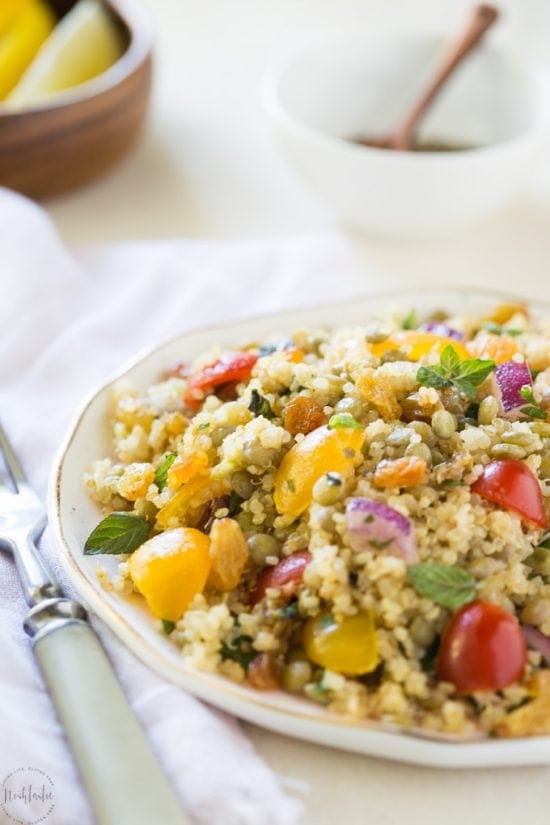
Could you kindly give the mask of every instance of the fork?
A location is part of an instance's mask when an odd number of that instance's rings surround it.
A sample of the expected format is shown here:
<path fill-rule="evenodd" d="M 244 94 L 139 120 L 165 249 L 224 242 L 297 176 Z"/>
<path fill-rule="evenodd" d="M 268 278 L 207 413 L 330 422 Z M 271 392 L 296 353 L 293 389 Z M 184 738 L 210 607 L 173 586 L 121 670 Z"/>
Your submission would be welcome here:
<path fill-rule="evenodd" d="M 14 557 L 26 601 L 31 608 L 23 627 L 31 637 L 34 651 L 88 793 L 98 825 L 183 825 L 188 822 L 173 791 L 124 695 L 105 652 L 88 620 L 86 611 L 81 604 L 65 596 L 38 552 L 36 544 L 46 525 L 46 515 L 40 500 L 29 484 L 19 461 L 0 423 L 0 448 L 13 489 L 0 482 L 0 549 L 10 552 Z"/>

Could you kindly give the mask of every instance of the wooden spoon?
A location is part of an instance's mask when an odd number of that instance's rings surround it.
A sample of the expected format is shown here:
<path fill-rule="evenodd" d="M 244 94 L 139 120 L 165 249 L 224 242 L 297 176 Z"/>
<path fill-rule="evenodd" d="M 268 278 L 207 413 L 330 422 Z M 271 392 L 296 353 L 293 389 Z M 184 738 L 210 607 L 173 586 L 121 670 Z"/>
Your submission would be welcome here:
<path fill-rule="evenodd" d="M 366 138 L 356 141 L 366 146 L 404 151 L 411 149 L 419 123 L 426 113 L 451 75 L 481 40 L 487 31 L 499 19 L 499 11 L 496 7 L 486 4 L 479 4 L 474 8 L 460 37 L 449 46 L 433 76 L 424 89 L 417 100 L 396 127 L 388 138 L 372 139 Z"/>

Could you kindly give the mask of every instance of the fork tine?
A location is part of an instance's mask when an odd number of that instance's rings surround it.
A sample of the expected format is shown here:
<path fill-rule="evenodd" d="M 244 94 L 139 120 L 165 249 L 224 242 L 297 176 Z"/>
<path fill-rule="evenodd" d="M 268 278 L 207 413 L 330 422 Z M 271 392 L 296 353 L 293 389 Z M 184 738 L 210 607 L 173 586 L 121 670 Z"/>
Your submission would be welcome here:
<path fill-rule="evenodd" d="M 9 441 L 5 431 L 0 422 L 0 451 L 3 455 L 4 459 L 12 481 L 17 490 L 19 490 L 20 485 L 26 483 L 27 480 L 22 467 Z"/>

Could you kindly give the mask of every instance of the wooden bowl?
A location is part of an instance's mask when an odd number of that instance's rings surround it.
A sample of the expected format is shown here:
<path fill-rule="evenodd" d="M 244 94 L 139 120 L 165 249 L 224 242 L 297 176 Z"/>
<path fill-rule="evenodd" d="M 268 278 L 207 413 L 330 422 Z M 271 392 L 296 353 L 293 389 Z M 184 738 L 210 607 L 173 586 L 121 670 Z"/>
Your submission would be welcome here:
<path fill-rule="evenodd" d="M 147 114 L 151 88 L 151 34 L 147 18 L 134 0 L 103 0 L 114 15 L 128 45 L 121 58 L 104 73 L 82 85 L 60 93 L 43 105 L 16 110 L 0 103 L 0 185 L 16 190 L 34 198 L 45 198 L 87 183 L 104 172 L 126 154 L 136 141 Z M 61 15 L 75 3 L 67 0 L 53 0 L 52 4 Z"/>

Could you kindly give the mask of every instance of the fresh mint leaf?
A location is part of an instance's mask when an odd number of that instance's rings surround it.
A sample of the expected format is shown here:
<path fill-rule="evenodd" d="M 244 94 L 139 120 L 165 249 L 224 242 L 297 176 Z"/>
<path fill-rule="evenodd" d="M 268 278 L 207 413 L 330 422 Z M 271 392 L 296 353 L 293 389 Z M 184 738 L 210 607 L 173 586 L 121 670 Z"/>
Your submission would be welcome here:
<path fill-rule="evenodd" d="M 456 609 L 470 602 L 475 598 L 476 590 L 476 581 L 464 568 L 427 562 L 414 564 L 408 567 L 408 576 L 415 590 L 421 595 L 429 598 L 437 604 L 450 609 Z"/>
<path fill-rule="evenodd" d="M 155 473 L 155 483 L 159 491 L 161 491 L 166 487 L 168 479 L 168 472 L 174 463 L 177 457 L 177 453 L 168 453 L 161 464 L 160 464 Z"/>
<path fill-rule="evenodd" d="M 416 373 L 416 378 L 421 385 L 438 389 L 453 386 L 470 399 L 476 398 L 476 387 L 482 383 L 495 368 L 495 362 L 491 360 L 475 359 L 469 359 L 461 360 L 453 345 L 447 345 L 440 355 L 440 364 L 433 366 L 421 366 Z"/>
<path fill-rule="evenodd" d="M 459 361 L 453 376 L 459 379 L 463 379 L 467 378 L 472 385 L 478 386 L 484 381 L 495 368 L 496 364 L 493 360 L 485 359 L 467 359 L 469 360 Z"/>
<path fill-rule="evenodd" d="M 542 542 L 537 546 L 545 548 L 550 549 L 550 533 L 547 533 L 543 538 Z"/>
<path fill-rule="evenodd" d="M 358 430 L 362 430 L 365 428 L 349 413 L 339 413 L 331 416 L 328 425 L 330 429 L 341 428 L 348 428 Z"/>
<path fill-rule="evenodd" d="M 442 389 L 449 386 L 451 382 L 442 374 L 441 368 L 437 367 L 421 366 L 416 373 L 416 379 L 421 385 L 438 389 Z"/>
<path fill-rule="evenodd" d="M 477 395 L 476 388 L 468 379 L 457 378 L 452 381 L 453 385 L 464 395 L 473 400 Z"/>
<path fill-rule="evenodd" d="M 452 345 L 448 345 L 443 350 L 440 357 L 440 362 L 442 370 L 450 377 L 454 376 L 461 364 L 460 358 L 456 350 Z"/>
<path fill-rule="evenodd" d="M 256 417 L 262 416 L 268 419 L 272 419 L 275 417 L 269 403 L 265 397 L 261 396 L 259 392 L 255 389 L 252 389 L 251 396 L 248 408 Z"/>
<path fill-rule="evenodd" d="M 150 530 L 149 524 L 142 517 L 123 512 L 115 512 L 103 519 L 92 532 L 85 543 L 84 554 L 88 555 L 103 554 L 121 555 L 131 553 L 147 540 Z"/>

